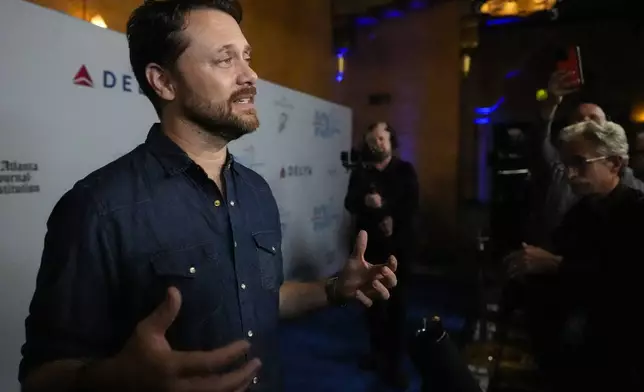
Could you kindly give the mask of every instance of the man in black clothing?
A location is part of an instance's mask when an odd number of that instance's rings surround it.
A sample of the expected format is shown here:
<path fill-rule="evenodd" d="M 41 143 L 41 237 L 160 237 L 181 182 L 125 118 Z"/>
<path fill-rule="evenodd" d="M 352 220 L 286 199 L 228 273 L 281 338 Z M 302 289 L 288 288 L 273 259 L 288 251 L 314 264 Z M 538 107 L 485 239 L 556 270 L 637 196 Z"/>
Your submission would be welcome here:
<path fill-rule="evenodd" d="M 405 318 L 404 289 L 410 263 L 414 253 L 414 215 L 418 209 L 419 195 L 417 176 L 413 167 L 409 162 L 398 159 L 392 155 L 397 143 L 394 131 L 384 121 L 370 126 L 365 138 L 366 163 L 352 172 L 344 207 L 353 215 L 356 230 L 365 230 L 369 236 L 368 257 L 375 262 L 386 259 L 391 254 L 395 255 L 399 263 L 397 272 L 398 286 L 393 292 L 389 301 L 377 303 L 368 310 L 372 347 L 371 363 L 380 371 L 385 381 L 395 387 L 406 388 L 408 379 L 402 371 L 402 362 L 405 344 L 404 328 Z"/>
<path fill-rule="evenodd" d="M 539 343 L 546 344 L 546 371 L 556 391 L 589 390 L 624 391 L 644 390 L 642 371 L 641 343 L 636 313 L 640 296 L 641 259 L 644 249 L 639 233 L 644 217 L 644 194 L 624 184 L 622 179 L 628 160 L 628 145 L 623 127 L 607 121 L 602 126 L 591 120 L 565 128 L 560 135 L 560 151 L 566 177 L 579 200 L 566 214 L 553 236 L 553 253 L 534 247 L 528 251 L 524 249 L 510 256 L 510 272 L 512 276 L 537 275 L 550 275 L 556 279 L 547 314 L 543 315 L 546 321 L 542 324 L 550 338 Z"/>
<path fill-rule="evenodd" d="M 542 106 L 541 120 L 531 138 L 529 145 L 533 147 L 530 159 L 530 169 L 533 178 L 534 198 L 531 208 L 531 216 L 524 235 L 527 242 L 538 247 L 551 250 L 552 244 L 552 235 L 566 213 L 579 199 L 570 187 L 559 153 L 552 139 L 552 128 L 556 113 L 565 96 L 575 92 L 577 88 L 574 82 L 575 77 L 565 72 L 554 72 L 549 83 L 550 99 Z M 569 125 L 589 120 L 601 125 L 606 122 L 606 116 L 603 110 L 597 105 L 590 103 L 581 103 L 569 117 Z M 621 183 L 627 186 L 644 192 L 644 183 L 635 177 L 632 170 L 626 166 L 623 171 Z"/>

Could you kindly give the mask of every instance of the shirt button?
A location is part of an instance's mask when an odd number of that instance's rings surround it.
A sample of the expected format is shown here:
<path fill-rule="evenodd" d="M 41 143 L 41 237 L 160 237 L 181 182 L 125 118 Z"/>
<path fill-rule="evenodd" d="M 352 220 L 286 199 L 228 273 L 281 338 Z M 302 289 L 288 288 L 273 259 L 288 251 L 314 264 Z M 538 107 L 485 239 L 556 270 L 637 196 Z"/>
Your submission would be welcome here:
<path fill-rule="evenodd" d="M 235 249 L 237 247 L 237 243 L 235 240 L 234 245 Z"/>
<path fill-rule="evenodd" d="M 274 253 L 276 250 L 276 248 L 275 247 L 271 247 L 271 249 Z"/>
<path fill-rule="evenodd" d="M 246 286 L 243 282 L 240 286 L 242 290 L 245 290 L 246 288 Z"/>
<path fill-rule="evenodd" d="M 253 384 L 257 384 L 259 381 L 258 377 L 254 377 L 252 381 Z"/>
<path fill-rule="evenodd" d="M 214 204 L 216 206 L 214 207 L 219 207 L 221 204 L 220 200 L 215 200 Z"/>
<path fill-rule="evenodd" d="M 196 268 L 194 267 L 190 267 L 189 269 L 189 273 L 191 274 L 195 274 L 196 272 Z"/>
<path fill-rule="evenodd" d="M 253 335 L 253 331 L 251 330 L 250 330 L 247 332 L 247 336 L 250 337 L 254 336 Z"/>
<path fill-rule="evenodd" d="M 230 205 L 233 206 L 235 205 L 235 202 L 234 201 L 230 201 Z"/>

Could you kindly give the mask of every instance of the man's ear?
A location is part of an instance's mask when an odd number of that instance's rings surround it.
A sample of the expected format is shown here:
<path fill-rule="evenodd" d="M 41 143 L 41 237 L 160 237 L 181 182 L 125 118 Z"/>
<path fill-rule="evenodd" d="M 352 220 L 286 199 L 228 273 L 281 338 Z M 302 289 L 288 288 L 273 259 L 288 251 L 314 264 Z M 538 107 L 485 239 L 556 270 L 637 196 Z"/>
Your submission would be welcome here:
<path fill-rule="evenodd" d="M 162 100 L 169 101 L 175 100 L 176 92 L 173 79 L 168 71 L 159 65 L 151 62 L 146 68 L 145 73 L 147 81 L 152 89 Z"/>
<path fill-rule="evenodd" d="M 623 158 L 618 156 L 613 156 L 606 159 L 613 164 L 613 171 L 620 174 L 622 173 L 624 169 L 628 164 L 628 159 Z"/>

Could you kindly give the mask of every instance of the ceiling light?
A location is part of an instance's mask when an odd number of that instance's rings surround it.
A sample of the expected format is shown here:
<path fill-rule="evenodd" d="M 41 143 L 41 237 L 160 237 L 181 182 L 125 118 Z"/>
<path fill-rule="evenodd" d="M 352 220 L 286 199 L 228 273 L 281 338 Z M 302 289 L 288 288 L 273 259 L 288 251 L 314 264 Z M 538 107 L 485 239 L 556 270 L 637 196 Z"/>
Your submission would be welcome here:
<path fill-rule="evenodd" d="M 486 0 L 479 8 L 480 12 L 494 17 L 515 16 L 526 16 L 538 12 L 552 10 L 556 4 L 558 0 Z"/>
<path fill-rule="evenodd" d="M 107 25 L 105 21 L 99 14 L 96 15 L 90 19 L 90 23 L 102 28 L 107 28 Z"/>

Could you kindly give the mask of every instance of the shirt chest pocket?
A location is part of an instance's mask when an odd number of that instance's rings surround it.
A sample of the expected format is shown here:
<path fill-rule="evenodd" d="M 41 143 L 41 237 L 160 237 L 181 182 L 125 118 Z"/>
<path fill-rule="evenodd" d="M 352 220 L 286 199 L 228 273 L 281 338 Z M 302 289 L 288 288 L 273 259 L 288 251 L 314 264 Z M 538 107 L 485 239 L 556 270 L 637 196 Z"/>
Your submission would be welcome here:
<path fill-rule="evenodd" d="M 279 233 L 272 231 L 253 232 L 253 239 L 255 244 L 258 257 L 258 261 L 262 287 L 267 290 L 273 291 L 278 290 L 282 283 L 283 279 L 281 244 Z"/>
<path fill-rule="evenodd" d="M 213 244 L 208 244 L 157 253 L 149 259 L 153 271 L 154 289 L 158 292 L 165 292 L 168 287 L 175 287 L 180 291 L 182 298 L 182 306 L 179 314 L 180 318 L 198 322 L 207 318 L 221 308 L 223 294 L 220 282 L 221 274 Z"/>

